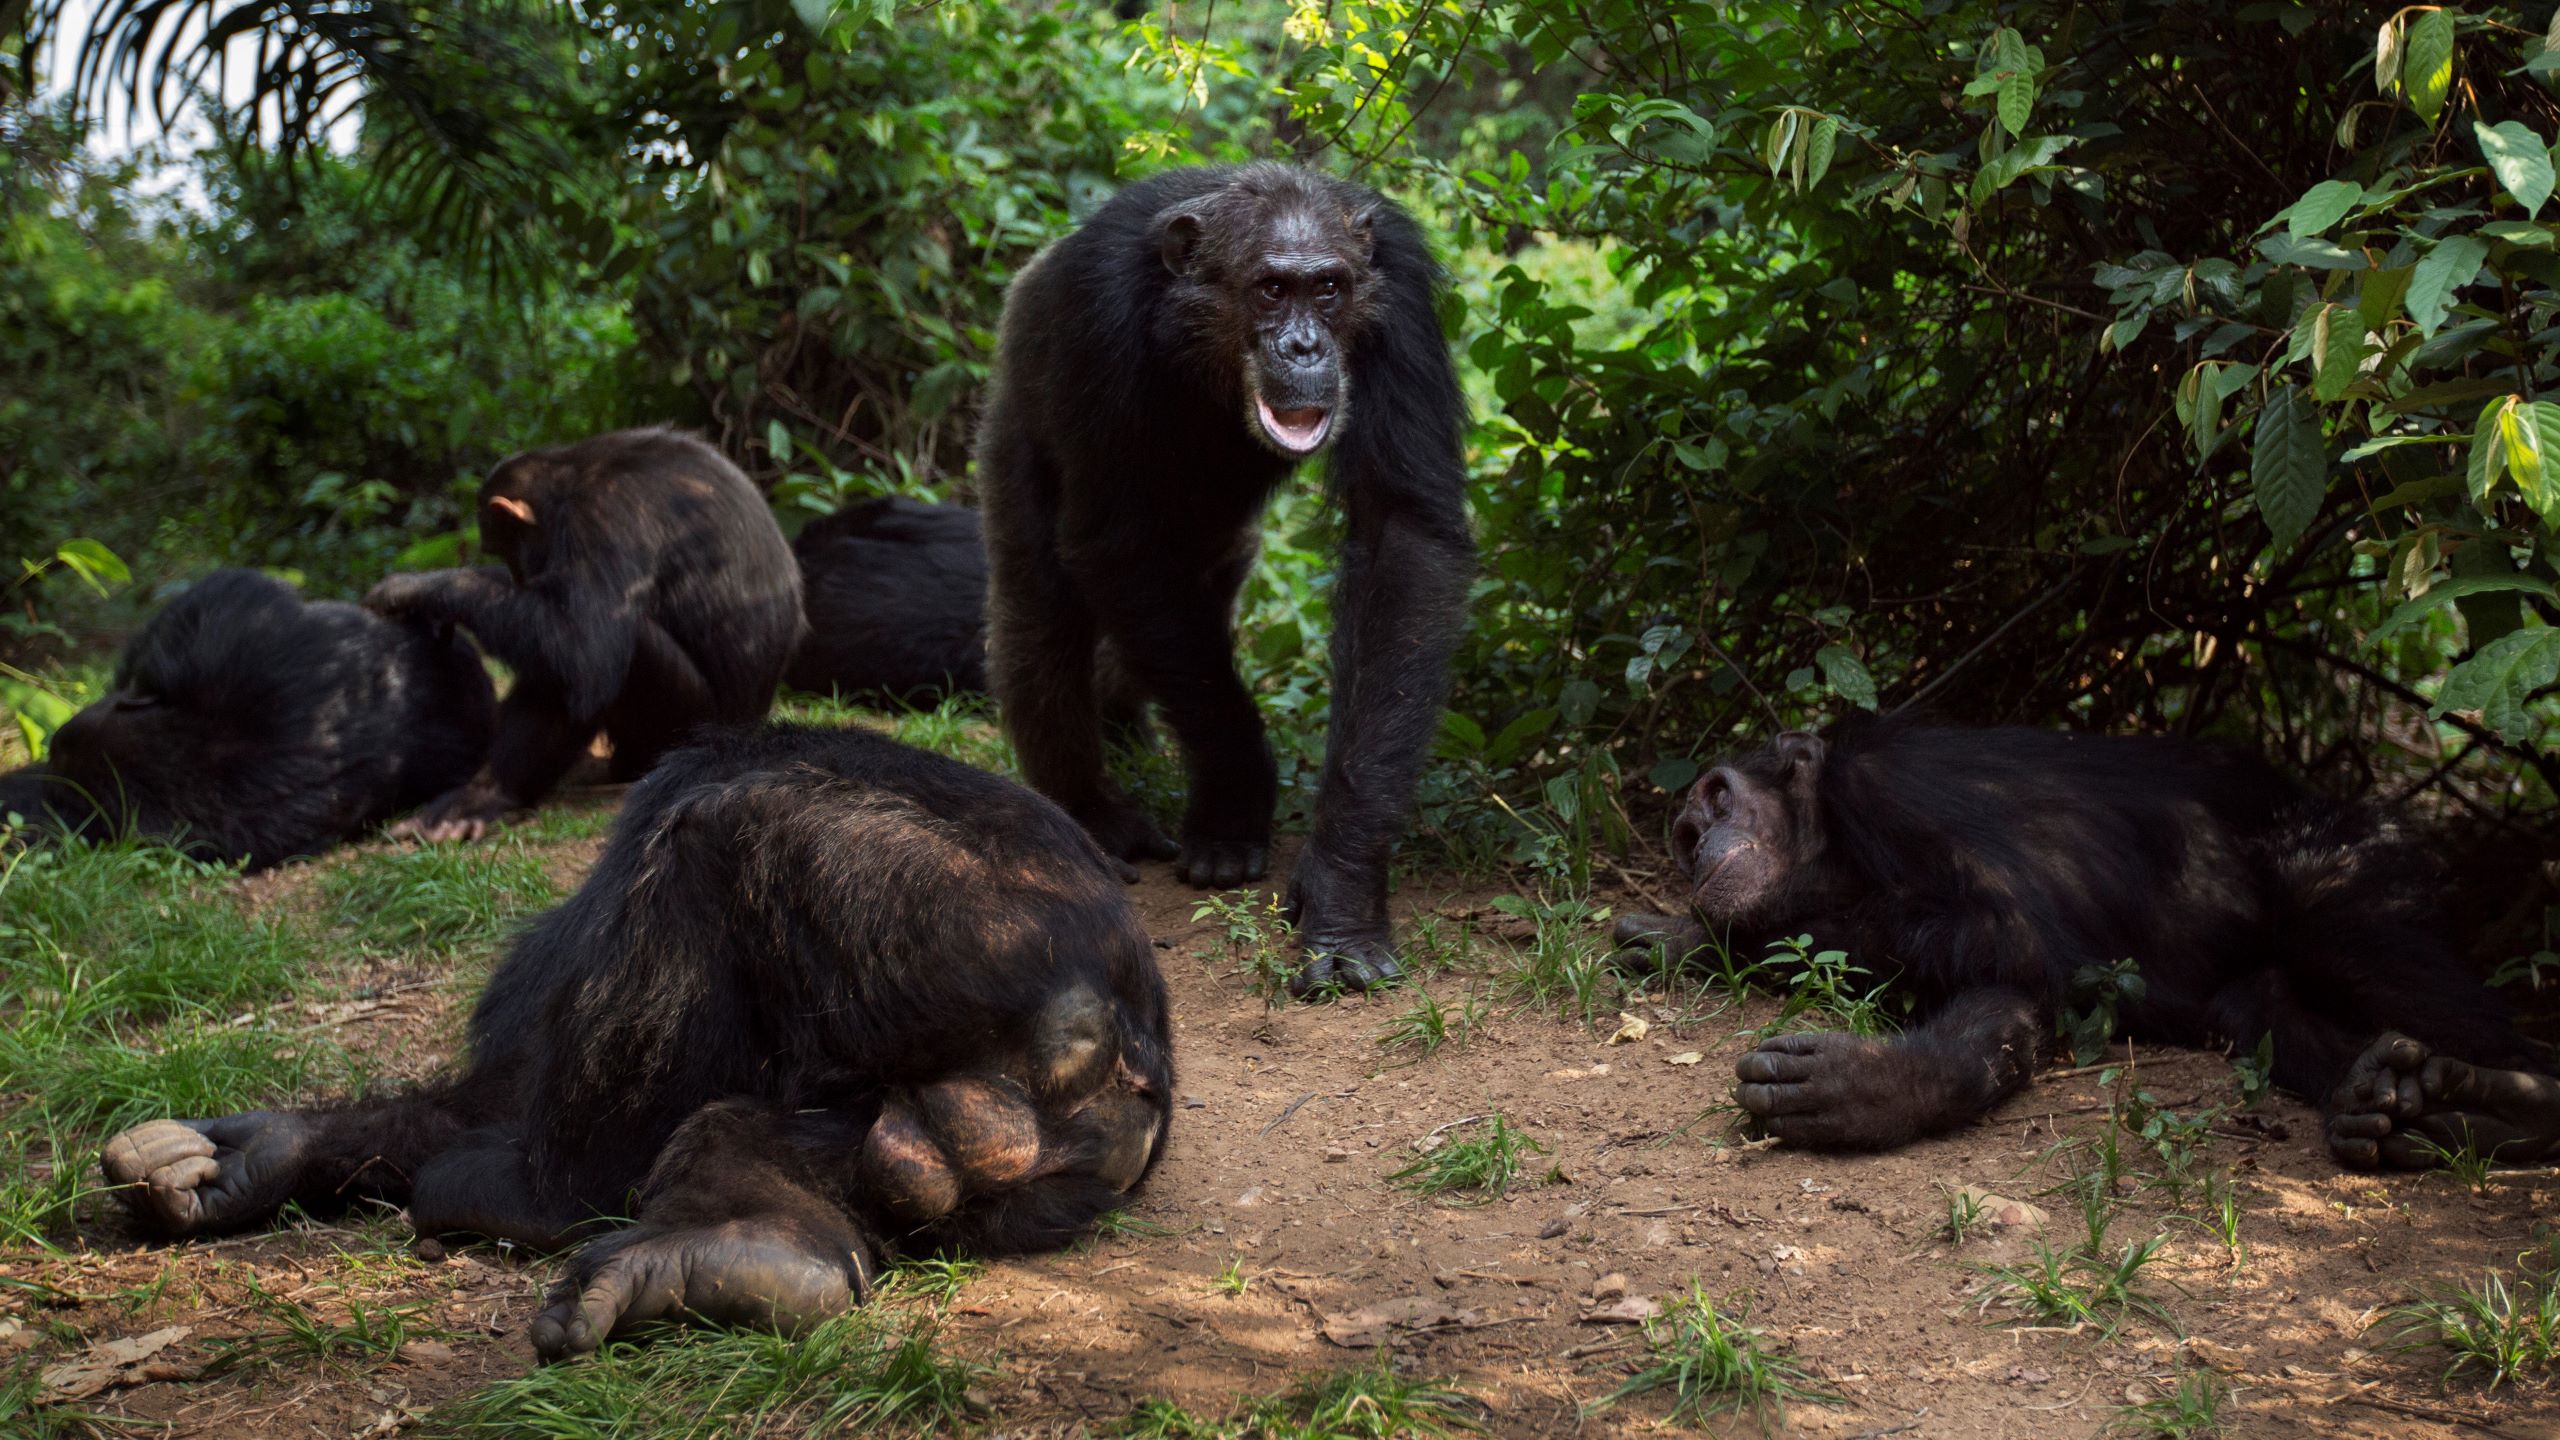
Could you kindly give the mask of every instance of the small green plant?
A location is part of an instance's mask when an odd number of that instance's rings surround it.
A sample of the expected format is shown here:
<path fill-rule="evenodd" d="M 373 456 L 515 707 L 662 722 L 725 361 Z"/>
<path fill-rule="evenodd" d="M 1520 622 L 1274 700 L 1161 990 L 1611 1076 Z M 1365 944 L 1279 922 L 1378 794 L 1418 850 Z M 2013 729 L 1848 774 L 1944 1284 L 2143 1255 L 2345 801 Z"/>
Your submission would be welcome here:
<path fill-rule="evenodd" d="M 2190 1189 L 2196 1184 L 2196 1164 L 2209 1140 L 2211 1128 L 2225 1113 L 2219 1106 L 2183 1116 L 2163 1105 L 2149 1091 L 2137 1088 L 2115 1103 L 2114 1117 L 2117 1127 L 2147 1146 L 2160 1168 L 2146 1176 L 2148 1185 L 2165 1193 L 2173 1205 L 2182 1205 Z"/>
<path fill-rule="evenodd" d="M 1206 1419 L 1164 1400 L 1144 1402 L 1103 1433 L 1121 1440 L 1422 1440 L 1482 1431 L 1482 1404 L 1449 1382 L 1396 1375 L 1388 1352 L 1381 1349 L 1372 1364 L 1303 1380 L 1276 1394 L 1244 1402 L 1224 1416 Z"/>
<path fill-rule="evenodd" d="M 1411 1003 L 1382 1029 L 1376 1041 L 1382 1048 L 1414 1050 L 1416 1059 L 1429 1056 L 1451 1041 L 1463 1044 L 1472 1036 L 1485 1014 L 1484 1000 L 1471 989 L 1456 1008 L 1447 1007 L 1425 990 L 1415 986 Z"/>
<path fill-rule="evenodd" d="M 2489 976 L 2487 983 L 2496 988 L 2520 984 L 2538 994 L 2554 976 L 2560 976 L 2560 952 L 2546 949 L 2529 954 L 2512 957 L 2498 965 Z"/>
<path fill-rule="evenodd" d="M 1845 950 L 1814 951 L 1811 935 L 1799 935 L 1771 943 L 1768 955 L 1754 970 L 1792 976 L 1792 983 L 1782 995 L 1779 1014 L 1763 1025 L 1742 1034 L 1761 1041 L 1779 1034 L 1810 1029 L 1837 1030 L 1866 1037 L 1895 1034 L 1900 1027 L 1887 1011 L 1889 984 L 1864 984 L 1871 971 L 1852 962 Z"/>
<path fill-rule="evenodd" d="M 2174 1329 L 2174 1322 L 2162 1303 L 2136 1286 L 2141 1273 L 2161 1252 L 2167 1237 L 2157 1235 L 2127 1245 L 2113 1261 L 2087 1246 L 2059 1252 L 2041 1241 L 2034 1243 L 2031 1263 L 1985 1269 L 1993 1283 L 1984 1288 L 1981 1304 L 2008 1303 L 2034 1320 L 2050 1324 L 2088 1327 L 2110 1337 L 2130 1318 L 2140 1314 Z"/>
<path fill-rule="evenodd" d="M 941 1255 L 902 1258 L 884 1278 L 882 1289 L 892 1294 L 916 1296 L 938 1304 L 948 1304 L 965 1287 L 984 1276 L 986 1268 L 982 1261 Z"/>
<path fill-rule="evenodd" d="M 2231 1268 L 2237 1270 L 2246 1263 L 2246 1248 L 2241 1236 L 2241 1226 L 2244 1212 L 2236 1184 L 2226 1174 L 2205 1177 L 2202 1191 L 2203 1215 L 2185 1217 L 2211 1234 L 2225 1249 Z"/>
<path fill-rule="evenodd" d="M 1638 1395 L 1668 1391 L 1672 1405 L 1665 1419 L 1701 1424 L 1722 1413 L 1748 1412 L 1764 1431 L 1773 1415 L 1782 1417 L 1784 1402 L 1837 1403 L 1837 1396 L 1812 1388 L 1809 1373 L 1770 1350 L 1766 1336 L 1746 1324 L 1743 1313 L 1726 1314 L 1694 1280 L 1689 1294 L 1643 1325 L 1647 1353 L 1632 1376 L 1583 1408 L 1586 1415 Z"/>
<path fill-rule="evenodd" d="M 2450 1149 L 2427 1137 L 2419 1137 L 2419 1143 L 2436 1162 L 2436 1172 L 2475 1193 L 2484 1189 L 2494 1165 L 2494 1155 L 2480 1152 L 2476 1138 L 2465 1128 L 2460 1146 Z"/>
<path fill-rule="evenodd" d="M 426 1301 L 379 1307 L 356 1298 L 349 1301 L 346 1321 L 333 1322 L 296 1300 L 269 1292 L 253 1274 L 247 1278 L 248 1306 L 274 1324 L 272 1328 L 214 1341 L 208 1370 L 219 1371 L 277 1363 L 286 1359 L 331 1360 L 344 1358 L 377 1364 L 388 1363 L 407 1340 L 451 1334 L 431 1323 L 420 1323 Z"/>
<path fill-rule="evenodd" d="M 2221 1409 L 2234 1392 L 2228 1381 L 2211 1370 L 2182 1373 L 2173 1389 L 2146 1401 L 2119 1407 L 2112 1412 L 2103 1433 L 2139 1437 L 2143 1440 L 2189 1440 L 2222 1435 L 2227 1425 Z"/>
<path fill-rule="evenodd" d="M 2261 1036 L 2254 1051 L 2247 1056 L 2235 1055 L 2232 1061 L 2235 1081 L 2243 1109 L 2254 1110 L 2274 1090 L 2273 1059 L 2274 1036 L 2271 1031 Z"/>
<path fill-rule="evenodd" d="M 2098 1061 L 2117 1032 L 2121 1007 L 2142 997 L 2146 986 L 2133 959 L 2127 958 L 2104 965 L 2084 965 L 2072 978 L 2057 1020 L 2057 1035 L 2068 1043 L 2077 1065 L 2091 1065 Z"/>
<path fill-rule="evenodd" d="M 1984 1208 L 1978 1194 L 1959 1186 L 1946 1191 L 1947 1215 L 1943 1233 L 1950 1245 L 1961 1246 L 1974 1227 L 1981 1223 L 1984 1217 Z"/>
<path fill-rule="evenodd" d="M 1223 949 L 1240 960 L 1239 974 L 1272 1008 L 1287 1002 L 1290 996 L 1289 983 L 1298 969 L 1293 945 L 1294 929 L 1285 918 L 1281 898 L 1265 891 L 1242 889 L 1203 898 L 1194 906 L 1193 921 L 1215 920 L 1219 927 Z"/>
<path fill-rule="evenodd" d="M 1609 963 L 1609 952 L 1598 924 L 1608 916 L 1608 909 L 1582 898 L 1531 900 L 1515 894 L 1498 897 L 1491 902 L 1495 910 L 1530 922 L 1534 928 L 1527 947 L 1515 950 L 1513 963 L 1500 980 L 1509 996 L 1539 1008 L 1554 1008 L 1577 1017 L 1586 1028 L 1614 1010 L 1620 979 Z"/>
<path fill-rule="evenodd" d="M 1215 1290 L 1232 1298 L 1243 1296 L 1250 1289 L 1251 1277 L 1244 1271 L 1241 1256 L 1232 1256 L 1213 1280 Z"/>
<path fill-rule="evenodd" d="M 2560 1363 L 2560 1237 L 2546 1230 L 2537 1234 L 2538 1247 L 2521 1257 L 2515 1279 L 2493 1270 L 2477 1286 L 2438 1293 L 2392 1308 L 2373 1323 L 2396 1326 L 2389 1349 L 2404 1353 L 2437 1347 L 2451 1357 L 2439 1377 L 2445 1384 L 2465 1374 L 2482 1378 L 2489 1389 L 2545 1371 Z"/>
<path fill-rule="evenodd" d="M 1418 1159 L 1389 1175 L 1391 1182 L 1434 1197 L 1469 1196 L 1465 1203 L 1484 1204 L 1504 1194 L 1518 1174 L 1526 1156 L 1546 1154 L 1544 1146 L 1509 1125 L 1504 1115 L 1496 1114 L 1456 1123 L 1476 1129 L 1472 1137 L 1431 1144 L 1440 1132 L 1426 1138 Z"/>
<path fill-rule="evenodd" d="M 1143 1238 L 1161 1238 L 1175 1233 L 1173 1228 L 1137 1215 L 1123 1208 L 1108 1211 L 1094 1222 L 1092 1234 L 1098 1239 Z"/>

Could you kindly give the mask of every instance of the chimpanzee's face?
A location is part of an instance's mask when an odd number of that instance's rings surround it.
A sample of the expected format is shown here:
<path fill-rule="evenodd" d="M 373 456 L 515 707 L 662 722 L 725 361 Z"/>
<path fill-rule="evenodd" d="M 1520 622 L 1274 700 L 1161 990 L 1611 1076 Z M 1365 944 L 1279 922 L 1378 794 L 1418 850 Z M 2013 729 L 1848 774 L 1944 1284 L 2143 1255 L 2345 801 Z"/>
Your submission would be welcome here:
<path fill-rule="evenodd" d="M 1691 887 L 1692 906 L 1709 923 L 1747 925 L 1767 918 L 1800 868 L 1811 863 L 1820 841 L 1814 794 L 1825 752 L 1823 742 L 1810 734 L 1790 731 L 1764 750 L 1712 770 L 1695 785 L 1675 824 L 1674 861 Z"/>
<path fill-rule="evenodd" d="M 1299 191 L 1273 195 L 1224 195 L 1170 212 L 1161 222 L 1165 262 L 1184 283 L 1186 307 L 1198 315 L 1203 335 L 1237 376 L 1247 431 L 1283 460 L 1311 458 L 1342 432 L 1352 402 L 1349 351 L 1374 301 L 1373 241 L 1368 215 L 1343 213 L 1324 193 Z"/>

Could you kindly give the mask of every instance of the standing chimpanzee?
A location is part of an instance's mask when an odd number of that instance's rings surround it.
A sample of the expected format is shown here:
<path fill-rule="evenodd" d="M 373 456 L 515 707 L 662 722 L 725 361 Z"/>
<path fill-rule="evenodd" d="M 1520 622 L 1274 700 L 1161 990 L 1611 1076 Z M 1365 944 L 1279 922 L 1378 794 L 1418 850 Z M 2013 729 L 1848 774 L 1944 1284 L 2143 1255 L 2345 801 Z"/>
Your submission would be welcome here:
<path fill-rule="evenodd" d="M 1257 551 L 1259 519 L 1271 494 L 1299 464 L 1331 445 L 1329 489 L 1347 518 L 1334 587 L 1333 698 L 1322 789 L 1288 897 L 1307 957 L 1292 988 L 1366 987 L 1399 974 L 1386 913 L 1386 869 L 1443 703 L 1472 567 L 1461 458 L 1463 403 L 1434 311 L 1437 270 L 1416 224 L 1374 190 L 1268 163 L 1169 172 L 1126 190 L 1023 271 L 1008 293 L 995 389 L 977 455 L 991 552 L 991 678 L 1025 775 L 1121 859 L 1171 858 L 1192 885 L 1229 888 L 1265 873 L 1277 774 L 1256 707 L 1233 668 L 1232 605 Z M 1178 847 L 1105 778 L 1095 652 L 1103 640 L 1164 714 L 1187 754 L 1189 797 Z"/>
<path fill-rule="evenodd" d="M 515 455 L 494 469 L 478 496 L 481 541 L 505 566 L 390 576 L 365 598 L 377 612 L 464 625 L 515 674 L 486 767 L 394 830 L 432 840 L 477 839 L 490 823 L 547 795 L 601 729 L 613 743 L 612 777 L 633 780 L 698 724 L 752 721 L 764 715 L 803 630 L 797 567 L 770 512 L 751 483 L 712 448 L 687 435 L 653 427 Z"/>
<path fill-rule="evenodd" d="M 951 1247 L 994 1253 L 1064 1244 L 1142 1178 L 1161 1151 L 1173 1092 L 1166 999 L 1151 947 L 1108 860 L 1063 812 L 1012 783 L 868 733 L 778 727 L 722 733 L 670 754 L 633 792 L 589 881 L 517 939 L 473 1012 L 469 1064 L 455 1078 L 368 1103 L 139 1125 L 106 1144 L 102 1167 L 138 1220 L 157 1234 L 195 1237 L 257 1225 L 289 1200 L 317 1208 L 369 1196 L 406 1204 L 420 1234 L 470 1233 L 551 1248 L 611 1215 L 637 1218 L 580 1249 L 532 1331 L 545 1358 L 586 1351 L 642 1321 L 686 1317 L 796 1329 L 861 1298 L 888 1252 Z"/>
<path fill-rule="evenodd" d="M 36 831 L 98 836 L 129 833 L 167 840 L 198 856 L 261 868 L 324 849 L 463 781 L 481 764 L 490 742 L 494 702 L 489 678 L 468 638 L 424 620 L 392 621 L 340 602 L 305 602 L 290 586 L 252 571 L 223 569 L 196 581 L 153 616 L 123 650 L 110 694 L 80 711 L 52 735 L 48 761 L 0 777 L 0 814 L 17 813 Z"/>
<path fill-rule="evenodd" d="M 930 703 L 948 694 L 986 690 L 984 624 L 987 565 L 978 515 L 965 507 L 931 504 L 895 496 L 857 501 L 811 523 L 792 544 L 801 569 L 808 631 L 785 677 L 790 685 L 805 691 L 887 699 L 902 704 Z"/>
<path fill-rule="evenodd" d="M 2511 1068 L 2534 1063 L 2497 1002 L 2453 955 L 2433 853 L 2383 813 L 2307 795 L 2252 756 L 2170 739 L 2089 737 L 2019 729 L 1966 730 L 1881 721 L 1826 741 L 1797 731 L 1710 773 L 1695 786 L 1674 827 L 1675 861 L 1690 884 L 1694 919 L 1628 915 L 1617 926 L 1622 944 L 1662 940 L 1683 957 L 1706 942 L 1709 927 L 1756 951 L 1774 938 L 1803 933 L 1911 986 L 1925 1020 L 1893 1042 L 1833 1033 L 1778 1035 L 1738 1061 L 1738 1101 L 1770 1135 L 1815 1147 L 1883 1149 L 1969 1122 L 2023 1084 L 2077 973 L 2131 958 L 2145 983 L 2118 1014 L 2129 1035 L 2162 1043 L 2252 1048 L 2272 1034 L 2275 1082 L 2336 1112 L 2355 1107 L 2342 1086 L 2362 1049 L 2395 1029 L 2452 1055 Z M 2347 1134 L 2332 1126 L 2332 1146 L 2352 1163 Z"/>

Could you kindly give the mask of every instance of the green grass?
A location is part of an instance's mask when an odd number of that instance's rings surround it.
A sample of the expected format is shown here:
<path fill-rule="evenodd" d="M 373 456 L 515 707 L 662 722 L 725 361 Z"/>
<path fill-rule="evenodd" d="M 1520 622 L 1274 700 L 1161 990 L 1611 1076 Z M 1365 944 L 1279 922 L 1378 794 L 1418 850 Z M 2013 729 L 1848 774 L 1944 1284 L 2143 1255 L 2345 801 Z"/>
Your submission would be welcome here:
<path fill-rule="evenodd" d="M 1985 1287 L 1981 1304 L 2008 1303 L 2024 1318 L 2048 1325 L 2085 1326 L 2111 1338 L 2131 1318 L 2144 1316 L 2174 1330 L 2175 1322 L 2162 1303 L 2139 1286 L 2140 1274 L 2159 1256 L 2167 1237 L 2157 1236 L 2129 1243 L 2113 1260 L 2084 1247 L 2060 1252 L 2041 1242 L 2034 1243 L 2031 1263 L 1985 1269 L 1992 1283 Z"/>
<path fill-rule="evenodd" d="M 1410 1005 L 1383 1027 L 1376 1040 L 1381 1048 L 1413 1050 L 1415 1060 L 1427 1057 L 1453 1041 L 1463 1044 L 1472 1037 L 1485 1016 L 1483 997 L 1471 990 L 1460 1005 L 1446 1006 L 1428 992 L 1415 987 Z"/>
<path fill-rule="evenodd" d="M 2436 1348 L 2448 1358 L 2439 1378 L 2447 1384 L 2457 1378 L 2480 1378 L 2490 1389 L 2552 1370 L 2560 1361 L 2560 1237 L 2544 1232 L 2539 1253 L 2528 1253 L 2514 1279 L 2493 1270 L 2474 1286 L 2426 1296 L 2391 1309 L 2374 1322 L 2396 1326 L 2390 1349 L 2405 1353 Z"/>
<path fill-rule="evenodd" d="M 446 1437 L 548 1437 L 552 1440 L 672 1440 L 845 1433 L 941 1434 L 964 1428 L 979 1408 L 971 1393 L 984 1368 L 941 1352 L 931 1319 L 903 1314 L 894 1307 L 866 1307 L 827 1321 L 798 1339 L 745 1330 L 689 1330 L 655 1334 L 638 1343 L 613 1343 L 581 1362 L 541 1367 L 441 1407 L 428 1417 L 420 1433 Z"/>
<path fill-rule="evenodd" d="M 1249 1291 L 1252 1281 L 1251 1276 L 1244 1269 L 1240 1255 L 1231 1258 L 1212 1281 L 1213 1290 L 1231 1297 L 1240 1297 Z"/>
<path fill-rule="evenodd" d="M 450 1336 L 453 1332 L 420 1319 L 429 1301 L 376 1306 L 358 1298 L 348 1301 L 348 1319 L 334 1322 L 294 1299 L 271 1293 L 252 1274 L 248 1279 L 248 1306 L 268 1323 L 258 1330 L 214 1342 L 209 1372 L 261 1367 L 293 1361 L 350 1362 L 369 1367 L 389 1363 L 408 1340 Z"/>
<path fill-rule="evenodd" d="M 1381 1350 L 1371 1365 L 1303 1380 L 1273 1395 L 1246 1401 L 1223 1416 L 1204 1419 L 1168 1401 L 1148 1401 L 1102 1433 L 1123 1440 L 1405 1440 L 1409 1437 L 1441 1437 L 1481 1431 L 1482 1405 L 1450 1382 L 1396 1375 L 1387 1352 Z"/>
<path fill-rule="evenodd" d="M 540 858 L 511 837 L 475 845 L 430 845 L 373 852 L 327 871 L 318 887 L 321 916 L 339 939 L 371 954 L 415 952 L 441 957 L 494 948 L 528 915 L 555 902 L 560 897 Z"/>
<path fill-rule="evenodd" d="M 2147 1401 L 2114 1409 L 2102 1434 L 2145 1438 L 2149 1440 L 2191 1440 L 2222 1435 L 2228 1423 L 2221 1410 L 2234 1391 L 2225 1378 L 2211 1371 L 2192 1371 L 2181 1376 L 2173 1390 Z"/>
<path fill-rule="evenodd" d="M 1726 1413 L 1747 1412 L 1765 1432 L 1772 1418 L 1782 1418 L 1785 1402 L 1835 1403 L 1837 1397 L 1811 1387 L 1811 1377 L 1794 1363 L 1771 1352 L 1766 1336 L 1746 1324 L 1742 1315 L 1724 1313 L 1695 1281 L 1689 1294 L 1643 1325 L 1647 1354 L 1631 1377 L 1584 1407 L 1586 1414 L 1640 1395 L 1667 1392 L 1672 1405 L 1664 1420 L 1699 1425 Z"/>
<path fill-rule="evenodd" d="M 900 1259 L 884 1278 L 881 1288 L 884 1295 L 920 1297 L 939 1304 L 946 1304 L 968 1285 L 983 1277 L 987 1266 L 978 1260 L 945 1256 L 920 1256 Z"/>
<path fill-rule="evenodd" d="M 1463 1123 L 1475 1131 L 1469 1138 L 1447 1140 L 1389 1176 L 1391 1182 L 1428 1196 L 1460 1199 L 1465 1203 L 1484 1204 L 1504 1194 L 1518 1175 L 1525 1157 L 1546 1153 L 1543 1146 L 1511 1126 L 1503 1115 L 1494 1114 Z"/>
<path fill-rule="evenodd" d="M 1601 922 L 1607 918 L 1607 908 L 1579 898 L 1533 900 L 1506 894 L 1490 902 L 1497 911 L 1531 922 L 1534 928 L 1527 945 L 1515 948 L 1506 969 L 1496 978 L 1507 998 L 1538 1008 L 1551 1008 L 1578 1019 L 1587 1028 L 1616 1010 L 1623 981 L 1610 962 L 1610 950 Z"/>

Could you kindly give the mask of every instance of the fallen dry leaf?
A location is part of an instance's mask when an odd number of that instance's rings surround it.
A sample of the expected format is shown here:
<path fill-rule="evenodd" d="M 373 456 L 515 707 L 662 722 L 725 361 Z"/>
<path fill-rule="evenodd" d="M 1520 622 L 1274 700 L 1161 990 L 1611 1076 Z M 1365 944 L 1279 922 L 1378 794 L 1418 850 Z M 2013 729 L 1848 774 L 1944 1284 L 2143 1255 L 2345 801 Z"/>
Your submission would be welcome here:
<path fill-rule="evenodd" d="M 1651 1023 L 1631 1013 L 1622 1011 L 1619 1017 L 1620 1024 L 1605 1043 L 1614 1045 L 1644 1040 L 1650 1029 Z"/>
<path fill-rule="evenodd" d="M 50 1400 L 76 1400 L 90 1397 L 114 1386 L 153 1379 L 174 1378 L 177 1367 L 147 1365 L 151 1357 L 188 1336 L 192 1329 L 184 1325 L 167 1327 L 141 1336 L 97 1343 L 80 1358 L 45 1368 L 42 1378 Z"/>
<path fill-rule="evenodd" d="M 1647 1296 L 1623 1296 L 1614 1300 L 1586 1306 L 1579 1317 L 1582 1323 L 1611 1324 L 1640 1324 L 1659 1315 L 1660 1307 L 1657 1301 Z"/>
<path fill-rule="evenodd" d="M 1474 1311 L 1462 1310 L 1435 1296 L 1415 1295 L 1373 1303 L 1346 1314 L 1326 1317 L 1321 1330 L 1327 1340 L 1345 1348 L 1370 1350 L 1387 1341 L 1395 1331 L 1470 1324 L 1476 1316 Z"/>
<path fill-rule="evenodd" d="M 1667 1057 L 1666 1063 L 1675 1066 L 1695 1066 L 1703 1060 L 1703 1053 L 1693 1050 L 1683 1052 Z"/>
<path fill-rule="evenodd" d="M 1996 1194 L 1980 1187 L 1968 1185 L 1958 1190 L 1959 1198 L 1972 1203 L 1980 1220 L 1994 1227 L 2005 1229 L 2023 1226 L 2030 1229 L 2041 1230 L 2050 1218 L 2047 1211 L 2036 1205 Z"/>

